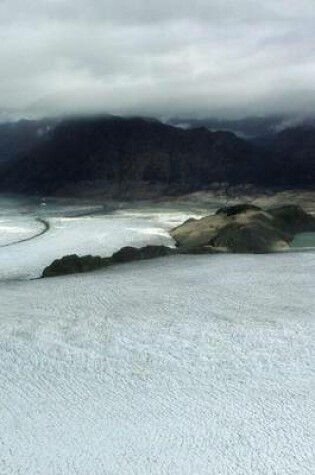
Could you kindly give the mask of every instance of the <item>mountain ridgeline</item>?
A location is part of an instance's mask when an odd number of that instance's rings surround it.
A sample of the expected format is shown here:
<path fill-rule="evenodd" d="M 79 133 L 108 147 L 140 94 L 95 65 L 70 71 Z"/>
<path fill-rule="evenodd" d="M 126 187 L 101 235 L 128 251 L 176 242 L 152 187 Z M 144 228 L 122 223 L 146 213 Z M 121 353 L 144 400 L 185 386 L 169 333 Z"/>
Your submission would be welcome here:
<path fill-rule="evenodd" d="M 105 187 L 109 184 L 116 185 L 117 190 L 126 183 L 133 183 L 135 187 L 141 183 L 152 184 L 162 184 L 165 190 L 182 192 L 203 189 L 214 183 L 226 183 L 230 185 L 251 184 L 262 186 L 274 186 L 289 187 L 312 186 L 315 182 L 315 129 L 310 127 L 285 130 L 258 144 L 241 138 L 230 132 L 224 131 L 213 132 L 203 127 L 191 129 L 181 129 L 152 119 L 107 117 L 106 118 L 70 119 L 61 121 L 39 140 L 32 144 L 22 154 L 19 146 L 19 154 L 0 165 L 0 191 L 36 194 L 51 194 L 60 193 L 67 188 L 85 183 L 103 182 Z"/>

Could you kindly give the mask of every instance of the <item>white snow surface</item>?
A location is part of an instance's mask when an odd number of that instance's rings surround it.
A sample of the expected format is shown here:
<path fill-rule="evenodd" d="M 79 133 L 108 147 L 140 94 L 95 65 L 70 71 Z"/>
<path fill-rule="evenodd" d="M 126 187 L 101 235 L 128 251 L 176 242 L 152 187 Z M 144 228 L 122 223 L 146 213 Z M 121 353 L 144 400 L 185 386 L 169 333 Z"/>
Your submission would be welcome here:
<path fill-rule="evenodd" d="M 315 438 L 315 355 L 314 288 L 315 254 L 306 252 L 266 255 L 177 256 L 117 266 L 87 274 L 40 280 L 15 280 L 40 274 L 41 266 L 47 259 L 68 251 L 107 255 L 123 245 L 152 242 L 171 244 L 167 229 L 186 217 L 178 212 L 136 212 L 122 211 L 111 215 L 77 218 L 50 217 L 51 230 L 34 240 L 0 249 L 0 424 L 0 474 L 91 475 L 153 474 L 160 475 L 313 475 L 315 464 L 314 442 Z"/>
<path fill-rule="evenodd" d="M 11 218 L 0 218 L 0 249 L 3 247 L 7 247 L 12 244 L 16 243 L 22 240 L 26 240 L 40 233 L 43 229 L 43 225 L 35 220 L 27 218 L 19 217 L 16 216 Z"/>

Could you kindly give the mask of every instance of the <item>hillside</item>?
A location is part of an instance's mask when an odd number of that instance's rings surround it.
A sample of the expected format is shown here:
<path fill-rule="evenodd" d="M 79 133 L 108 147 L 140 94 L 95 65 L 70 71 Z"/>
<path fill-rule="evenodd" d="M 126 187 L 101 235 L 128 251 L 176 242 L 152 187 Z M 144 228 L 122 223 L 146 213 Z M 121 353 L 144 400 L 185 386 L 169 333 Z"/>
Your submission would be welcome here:
<path fill-rule="evenodd" d="M 41 120 L 21 120 L 16 122 L 0 123 L 0 163 L 22 156 L 29 152 L 33 147 L 40 143 L 54 126 L 56 121 L 47 119 Z"/>
<path fill-rule="evenodd" d="M 58 193 L 67 187 L 85 182 L 103 181 L 118 188 L 126 183 L 134 183 L 135 188 L 140 183 L 155 184 L 159 183 L 170 189 L 181 191 L 204 189 L 210 184 L 215 182 L 226 183 L 230 185 L 250 183 L 265 186 L 309 186 L 315 183 L 314 153 L 315 149 L 315 128 L 288 129 L 276 135 L 264 145 L 258 146 L 237 136 L 230 132 L 220 131 L 213 132 L 203 127 L 185 130 L 156 121 L 137 118 L 112 118 L 76 119 L 64 120 L 54 128 L 17 159 L 8 162 L 0 168 L 0 191 L 39 194 Z"/>

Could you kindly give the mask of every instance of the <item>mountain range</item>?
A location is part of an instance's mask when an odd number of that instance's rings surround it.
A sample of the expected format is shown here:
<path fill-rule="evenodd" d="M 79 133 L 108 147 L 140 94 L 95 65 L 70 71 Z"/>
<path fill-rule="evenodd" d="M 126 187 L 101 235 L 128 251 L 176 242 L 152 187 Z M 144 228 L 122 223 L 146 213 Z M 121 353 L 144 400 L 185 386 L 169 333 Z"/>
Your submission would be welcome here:
<path fill-rule="evenodd" d="M 230 131 L 214 131 L 205 126 L 182 128 L 152 119 L 105 116 L 92 118 L 72 118 L 60 120 L 28 121 L 0 125 L 0 191 L 46 195 L 60 193 L 74 186 L 79 190 L 88 183 L 90 187 L 95 183 L 102 183 L 103 188 L 115 186 L 117 192 L 128 183 L 136 188 L 144 184 L 150 186 L 163 185 L 163 191 L 176 193 L 204 189 L 214 183 L 223 183 L 227 186 L 246 184 L 269 187 L 312 187 L 315 183 L 315 128 L 309 125 L 287 128 L 280 132 L 267 135 L 255 136 L 255 140 L 243 138 Z"/>

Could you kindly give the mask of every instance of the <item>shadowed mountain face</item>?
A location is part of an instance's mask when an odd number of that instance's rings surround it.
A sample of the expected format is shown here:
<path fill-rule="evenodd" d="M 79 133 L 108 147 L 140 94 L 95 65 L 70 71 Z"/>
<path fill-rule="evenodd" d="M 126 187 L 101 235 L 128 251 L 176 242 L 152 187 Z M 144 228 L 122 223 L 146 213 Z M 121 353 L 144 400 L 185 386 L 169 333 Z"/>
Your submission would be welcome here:
<path fill-rule="evenodd" d="M 309 127 L 300 127 L 285 130 L 276 135 L 268 147 L 274 158 L 274 165 L 277 170 L 283 170 L 279 177 L 279 185 L 309 184 L 315 186 L 315 128 Z"/>
<path fill-rule="evenodd" d="M 48 120 L 21 120 L 17 122 L 5 123 L 0 124 L 0 163 L 26 154 L 31 148 L 40 143 L 54 126 L 56 121 L 47 119 Z"/>
<path fill-rule="evenodd" d="M 86 181 L 102 180 L 119 186 L 127 182 L 138 182 L 161 183 L 170 188 L 175 185 L 181 190 L 193 190 L 202 189 L 215 182 L 227 182 L 232 185 L 246 183 L 252 183 L 262 185 L 309 185 L 315 182 L 314 161 L 315 129 L 297 129 L 287 130 L 277 135 L 264 146 L 258 146 L 229 132 L 212 132 L 205 128 L 200 128 L 184 130 L 152 120 L 112 118 L 64 120 L 17 160 L 8 162 L 0 168 L 0 191 L 5 191 L 46 194 L 57 192 L 70 185 Z"/>

